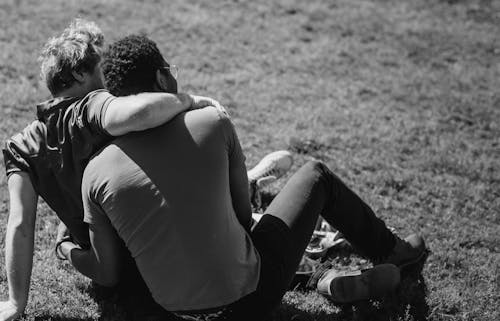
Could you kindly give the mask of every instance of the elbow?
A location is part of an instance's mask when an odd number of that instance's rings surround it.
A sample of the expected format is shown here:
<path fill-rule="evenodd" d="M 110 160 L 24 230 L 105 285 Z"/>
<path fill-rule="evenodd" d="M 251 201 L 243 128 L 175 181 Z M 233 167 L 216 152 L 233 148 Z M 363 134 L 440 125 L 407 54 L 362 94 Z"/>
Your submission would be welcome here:
<path fill-rule="evenodd" d="M 94 281 L 100 285 L 107 287 L 112 287 L 118 284 L 121 276 L 119 267 L 118 262 L 100 262 L 100 264 L 96 266 L 97 270 L 94 274 Z"/>
<path fill-rule="evenodd" d="M 35 223 L 33 219 L 25 217 L 16 213 L 12 213 L 9 215 L 8 226 L 8 230 L 14 232 L 18 233 L 20 235 L 24 238 L 33 237 L 35 229 Z"/>

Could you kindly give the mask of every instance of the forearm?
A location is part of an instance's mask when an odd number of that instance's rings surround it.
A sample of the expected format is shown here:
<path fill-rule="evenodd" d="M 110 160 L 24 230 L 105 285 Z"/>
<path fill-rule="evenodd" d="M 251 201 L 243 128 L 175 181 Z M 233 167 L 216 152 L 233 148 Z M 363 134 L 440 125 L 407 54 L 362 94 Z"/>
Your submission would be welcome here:
<path fill-rule="evenodd" d="M 138 131 L 154 128 L 164 124 L 171 120 L 179 114 L 195 107 L 196 103 L 195 98 L 198 96 L 193 96 L 188 94 L 180 93 L 175 95 L 169 94 L 160 94 L 156 100 L 152 100 L 150 104 L 144 108 L 136 115 L 143 119 L 136 122 L 140 125 L 137 130 Z"/>
<path fill-rule="evenodd" d="M 139 124 L 137 131 L 153 128 L 164 124 L 172 119 L 180 113 L 184 112 L 191 109 L 196 109 L 211 106 L 223 109 L 224 112 L 226 112 L 220 104 L 215 100 L 208 97 L 193 95 L 182 93 L 175 94 L 161 93 L 155 93 L 142 95 L 152 95 L 153 99 L 145 97 L 150 102 L 144 107 L 138 107 L 139 111 L 136 111 L 136 115 L 139 119 L 135 123 Z"/>
<path fill-rule="evenodd" d="M 106 112 L 104 120 L 104 127 L 112 136 L 119 136 L 131 132 L 144 130 L 156 127 L 167 122 L 180 113 L 189 109 L 192 104 L 192 100 L 190 96 L 186 94 L 179 94 L 177 95 L 165 93 L 141 93 L 141 94 L 123 97 L 119 97 L 110 103 Z"/>
<path fill-rule="evenodd" d="M 111 273 L 97 258 L 93 249 L 83 250 L 74 243 L 67 241 L 60 244 L 60 249 L 63 255 L 67 258 L 77 271 L 88 277 L 97 283 L 104 286 L 112 286 L 116 284 L 118 280 L 118 275 L 115 273 Z"/>
<path fill-rule="evenodd" d="M 29 290 L 33 259 L 34 229 L 27 229 L 20 223 L 13 220 L 9 219 L 5 242 L 5 250 L 6 268 L 9 291 L 9 300 L 21 310 L 24 310 L 27 303 Z"/>
<path fill-rule="evenodd" d="M 104 119 L 104 129 L 113 136 L 120 136 L 132 132 L 145 130 L 157 127 L 166 123 L 179 114 L 188 110 L 202 108 L 208 106 L 214 106 L 223 112 L 227 113 L 223 107 L 214 99 L 207 97 L 185 94 L 181 93 L 177 94 L 163 93 L 142 93 L 135 95 L 115 98 L 108 106 Z"/>

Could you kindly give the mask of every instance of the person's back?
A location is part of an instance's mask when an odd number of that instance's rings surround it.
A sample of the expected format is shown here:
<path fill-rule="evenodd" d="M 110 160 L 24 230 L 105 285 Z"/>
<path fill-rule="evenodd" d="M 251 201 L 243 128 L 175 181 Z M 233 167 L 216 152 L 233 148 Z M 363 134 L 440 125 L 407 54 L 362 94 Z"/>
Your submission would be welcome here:
<path fill-rule="evenodd" d="M 89 247 L 88 228 L 83 221 L 83 208 L 81 198 L 81 180 L 85 166 L 93 154 L 114 138 L 103 128 L 102 121 L 105 111 L 114 97 L 105 90 L 95 90 L 82 97 L 65 97 L 52 99 L 37 105 L 37 120 L 28 125 L 22 132 L 15 135 L 6 141 L 3 153 L 7 177 L 16 172 L 29 172 L 31 182 L 36 191 L 58 215 L 71 231 L 73 239 L 83 247 Z"/>
<path fill-rule="evenodd" d="M 85 219 L 88 223 L 97 224 L 107 216 L 135 259 L 139 269 L 156 301 L 169 311 L 196 310 L 226 305 L 254 291 L 259 278 L 260 260 L 249 236 L 238 220 L 232 203 L 230 187 L 230 158 L 244 158 L 230 121 L 213 107 L 183 113 L 166 125 L 146 132 L 130 134 L 117 139 L 94 156 L 85 171 L 82 189 L 85 208 Z"/>

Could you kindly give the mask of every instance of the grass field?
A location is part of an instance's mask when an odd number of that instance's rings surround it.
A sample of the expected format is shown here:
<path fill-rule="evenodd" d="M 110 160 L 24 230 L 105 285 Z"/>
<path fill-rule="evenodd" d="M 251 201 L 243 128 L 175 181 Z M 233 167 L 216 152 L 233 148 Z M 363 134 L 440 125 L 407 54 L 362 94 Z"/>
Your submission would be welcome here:
<path fill-rule="evenodd" d="M 402 235 L 418 230 L 424 234 L 431 252 L 421 272 L 405 277 L 397 293 L 383 300 L 345 306 L 334 305 L 316 294 L 294 291 L 287 294 L 273 320 L 500 320 L 500 0 L 352 0 L 154 1 L 0 0 L 0 140 L 4 141 L 35 118 L 35 104 L 50 96 L 38 77 L 37 55 L 46 38 L 61 31 L 76 15 L 94 20 L 101 26 L 109 42 L 128 33 L 145 32 L 156 41 L 169 61 L 180 66 L 180 87 L 183 91 L 213 96 L 228 107 L 240 137 L 250 167 L 263 155 L 278 148 L 294 151 L 295 169 L 311 158 L 323 160 L 371 205 L 375 211 Z M 53 249 L 57 220 L 45 204 L 40 201 L 37 224 L 34 266 L 29 304 L 23 320 L 121 320 L 125 314 L 112 297 L 96 300 L 90 281 L 55 259 Z M 0 244 L 3 248 L 8 211 L 8 198 L 5 175 L 0 171 Z M 0 255 L 0 298 L 7 296 L 3 251 Z M 279 191 L 280 183 L 268 192 Z"/>

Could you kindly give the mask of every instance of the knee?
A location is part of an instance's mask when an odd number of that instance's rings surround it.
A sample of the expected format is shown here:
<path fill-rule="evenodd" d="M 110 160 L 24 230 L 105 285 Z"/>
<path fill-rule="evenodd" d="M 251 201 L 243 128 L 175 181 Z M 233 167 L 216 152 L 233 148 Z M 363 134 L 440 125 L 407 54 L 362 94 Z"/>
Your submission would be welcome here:
<path fill-rule="evenodd" d="M 316 172 L 323 174 L 330 171 L 327 166 L 327 165 L 322 162 L 323 161 L 315 160 L 309 160 L 303 167 L 304 169 L 309 171 Z"/>
<path fill-rule="evenodd" d="M 327 182 L 328 184 L 341 182 L 340 178 L 333 173 L 330 169 L 324 162 L 316 160 L 311 160 L 306 163 L 303 168 L 309 175 L 314 176 L 319 178 L 319 181 Z"/>

